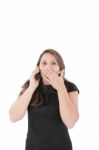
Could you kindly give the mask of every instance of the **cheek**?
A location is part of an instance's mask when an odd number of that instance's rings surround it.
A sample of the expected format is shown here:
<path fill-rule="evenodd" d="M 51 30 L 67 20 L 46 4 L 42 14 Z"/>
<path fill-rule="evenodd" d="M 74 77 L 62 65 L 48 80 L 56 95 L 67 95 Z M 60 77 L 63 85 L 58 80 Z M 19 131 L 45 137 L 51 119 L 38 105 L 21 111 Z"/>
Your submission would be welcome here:
<path fill-rule="evenodd" d="M 44 69 L 44 68 L 41 64 L 39 67 L 40 71 L 43 71 Z"/>
<path fill-rule="evenodd" d="M 55 67 L 57 68 L 54 68 L 54 70 L 57 74 L 60 70 L 59 67 Z"/>
<path fill-rule="evenodd" d="M 44 67 L 41 66 L 39 67 L 41 75 L 43 76 L 45 71 Z"/>
<path fill-rule="evenodd" d="M 60 69 L 58 68 L 56 68 L 52 71 L 57 75 L 59 75 L 60 71 Z"/>
<path fill-rule="evenodd" d="M 41 73 L 44 73 L 45 71 L 44 67 L 41 67 L 40 70 Z"/>

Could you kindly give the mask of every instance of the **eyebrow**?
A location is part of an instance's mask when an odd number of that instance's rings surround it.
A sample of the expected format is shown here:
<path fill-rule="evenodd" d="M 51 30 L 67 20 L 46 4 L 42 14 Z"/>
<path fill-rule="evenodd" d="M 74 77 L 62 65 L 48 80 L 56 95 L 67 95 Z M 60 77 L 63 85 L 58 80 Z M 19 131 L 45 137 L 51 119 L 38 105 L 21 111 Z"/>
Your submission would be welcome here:
<path fill-rule="evenodd" d="M 46 60 L 40 60 L 43 61 L 48 61 Z M 55 61 L 57 60 L 53 60 L 51 61 Z"/>

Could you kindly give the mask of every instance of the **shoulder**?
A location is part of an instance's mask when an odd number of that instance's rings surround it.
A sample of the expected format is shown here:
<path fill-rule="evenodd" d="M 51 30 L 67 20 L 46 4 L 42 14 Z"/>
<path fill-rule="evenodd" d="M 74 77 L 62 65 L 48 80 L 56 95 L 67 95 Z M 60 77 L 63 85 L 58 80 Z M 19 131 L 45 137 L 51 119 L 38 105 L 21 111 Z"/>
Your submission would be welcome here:
<path fill-rule="evenodd" d="M 70 92 L 77 91 L 79 95 L 79 93 L 80 92 L 76 84 L 75 83 L 70 81 L 66 79 L 64 79 L 64 83 L 66 87 L 68 92 Z"/>

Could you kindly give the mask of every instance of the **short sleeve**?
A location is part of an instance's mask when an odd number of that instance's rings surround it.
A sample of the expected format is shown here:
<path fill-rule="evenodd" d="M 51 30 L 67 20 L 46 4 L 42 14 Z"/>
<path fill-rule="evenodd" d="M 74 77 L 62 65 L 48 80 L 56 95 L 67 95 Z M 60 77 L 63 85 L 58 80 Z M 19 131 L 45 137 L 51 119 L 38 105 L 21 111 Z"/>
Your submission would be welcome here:
<path fill-rule="evenodd" d="M 78 91 L 78 95 L 80 91 L 79 90 L 76 84 L 70 81 L 66 80 L 64 82 L 68 92 Z"/>

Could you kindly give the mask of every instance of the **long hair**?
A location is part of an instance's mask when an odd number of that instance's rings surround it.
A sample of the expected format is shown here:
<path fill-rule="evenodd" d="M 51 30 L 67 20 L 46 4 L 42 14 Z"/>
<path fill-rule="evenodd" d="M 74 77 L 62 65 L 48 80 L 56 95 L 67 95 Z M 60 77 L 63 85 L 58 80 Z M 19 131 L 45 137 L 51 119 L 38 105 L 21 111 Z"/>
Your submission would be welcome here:
<path fill-rule="evenodd" d="M 46 53 L 48 53 L 52 54 L 55 58 L 59 66 L 60 70 L 66 69 L 65 68 L 64 62 L 61 56 L 56 50 L 52 49 L 47 49 L 43 51 L 39 57 L 38 61 L 37 62 L 37 66 L 39 66 L 42 56 Z M 42 96 L 40 92 L 40 87 L 43 85 L 42 78 L 40 78 L 39 84 L 35 91 L 34 92 L 31 99 L 30 104 L 33 106 L 38 106 L 42 105 L 43 101 L 43 100 Z M 29 87 L 30 82 L 29 78 L 22 86 L 22 88 L 19 94 L 19 96 L 23 94 L 25 90 Z"/>

